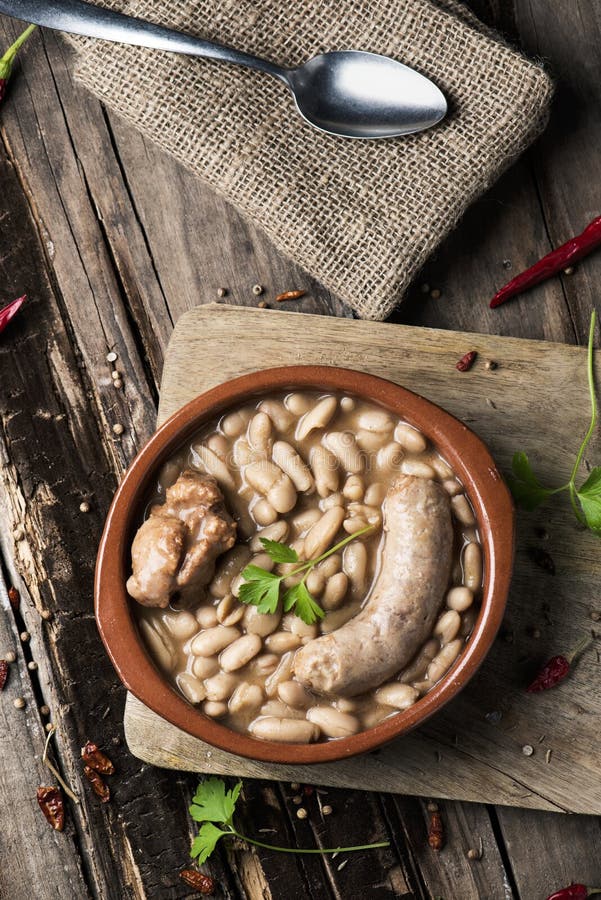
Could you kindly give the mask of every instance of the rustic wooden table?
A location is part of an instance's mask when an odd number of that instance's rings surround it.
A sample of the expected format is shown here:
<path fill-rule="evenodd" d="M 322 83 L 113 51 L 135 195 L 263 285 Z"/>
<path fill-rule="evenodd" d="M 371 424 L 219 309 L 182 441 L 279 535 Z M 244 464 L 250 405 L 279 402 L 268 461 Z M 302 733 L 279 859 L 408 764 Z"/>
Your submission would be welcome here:
<path fill-rule="evenodd" d="M 26 292 L 30 300 L 0 344 L 0 531 L 4 580 L 22 592 L 19 611 L 0 608 L 0 655 L 16 651 L 8 697 L 23 696 L 28 704 L 21 712 L 7 699 L 0 707 L 0 896 L 4 898 L 179 898 L 190 894 L 177 875 L 187 863 L 192 826 L 185 811 L 197 779 L 144 766 L 128 754 L 122 735 L 123 691 L 99 642 L 92 611 L 92 575 L 97 542 L 112 493 L 125 466 L 153 430 L 162 360 L 174 321 L 189 307 L 216 299 L 218 287 L 228 288 L 227 303 L 257 305 L 251 286 L 264 284 L 267 299 L 279 290 L 303 286 L 309 293 L 294 309 L 347 317 L 348 308 L 271 249 L 265 238 L 212 193 L 71 81 L 71 55 L 61 39 L 49 33 L 32 37 L 2 110 L 0 158 L 0 261 L 2 302 Z M 601 274 L 600 255 L 493 314 L 485 301 L 505 279 L 578 230 L 600 211 L 601 79 L 601 6 L 598 0 L 548 3 L 544 0 L 476 0 L 474 10 L 530 52 L 545 59 L 560 83 L 551 122 L 544 136 L 468 214 L 425 271 L 394 319 L 407 323 L 583 343 Z M 323 820 L 315 796 L 307 798 L 308 819 L 297 820 L 290 786 L 249 782 L 245 783 L 244 825 L 285 842 L 311 846 L 316 833 L 331 845 L 390 837 L 391 849 L 355 856 L 342 868 L 337 860 L 278 855 L 225 845 L 207 866 L 218 884 L 217 895 L 229 898 L 444 898 L 448 900 L 538 900 L 570 880 L 601 883 L 601 834 L 598 820 L 451 802 L 440 804 L 447 831 L 447 849 L 436 855 L 426 846 L 427 803 L 411 798 L 332 790 L 326 796 L 335 813 Z M 61 769 L 81 797 L 81 806 L 70 805 L 65 834 L 52 833 L 37 809 L 35 789 L 51 777 L 40 761 L 48 717 L 58 726 L 54 752 Z M 111 803 L 101 806 L 82 780 L 78 749 L 88 737 L 108 747 L 117 766 Z M 105 355 L 115 349 L 124 387 L 115 389 Z M 6 19 L 0 23 L 1 44 L 9 45 L 21 26 Z M 466 857 L 481 839 L 484 853 L 478 862 Z M 32 637 L 24 644 L 18 638 L 25 629 Z M 427 282 L 440 296 L 421 289 Z"/>

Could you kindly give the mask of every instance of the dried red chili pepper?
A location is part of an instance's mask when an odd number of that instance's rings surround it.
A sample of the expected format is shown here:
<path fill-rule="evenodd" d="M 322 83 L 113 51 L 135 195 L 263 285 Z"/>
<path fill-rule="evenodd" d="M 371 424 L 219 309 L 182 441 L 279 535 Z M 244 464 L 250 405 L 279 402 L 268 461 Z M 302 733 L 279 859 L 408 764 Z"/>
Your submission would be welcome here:
<path fill-rule="evenodd" d="M 65 819 L 64 804 L 62 793 L 59 787 L 53 786 L 51 787 L 39 787 L 37 790 L 37 800 L 41 810 L 47 820 L 53 829 L 60 832 L 63 831 Z"/>
<path fill-rule="evenodd" d="M 456 364 L 456 369 L 462 372 L 469 371 L 473 365 L 476 359 L 477 355 L 477 351 L 468 351 Z"/>
<path fill-rule="evenodd" d="M 19 608 L 20 602 L 20 595 L 18 590 L 13 586 L 11 586 L 8 591 L 8 596 L 11 607 L 16 612 Z"/>
<path fill-rule="evenodd" d="M 441 815 L 438 811 L 431 814 L 428 832 L 428 843 L 431 849 L 438 852 L 444 847 L 444 829 Z"/>
<path fill-rule="evenodd" d="M 88 766 L 99 773 L 106 775 L 113 775 L 115 770 L 112 762 L 98 747 L 95 743 L 88 741 L 81 749 L 81 757 Z"/>
<path fill-rule="evenodd" d="M 301 290 L 295 290 L 291 291 L 287 291 L 280 294 L 275 297 L 275 302 L 280 302 L 299 299 L 305 295 L 307 291 Z"/>
<path fill-rule="evenodd" d="M 527 688 L 527 692 L 539 692 L 550 689 L 564 680 L 568 674 L 575 659 L 591 642 L 591 638 L 587 637 L 582 640 L 572 651 L 565 655 L 558 655 L 549 659 L 541 669 L 535 678 Z"/>
<path fill-rule="evenodd" d="M 6 683 L 8 675 L 9 667 L 8 663 L 5 659 L 0 659 L 0 691 L 2 691 Z"/>
<path fill-rule="evenodd" d="M 84 768 L 84 773 L 96 794 L 100 799 L 103 804 L 110 800 L 110 792 L 109 788 L 99 774 L 93 769 L 87 765 Z"/>
<path fill-rule="evenodd" d="M 588 888 L 582 884 L 573 884 L 555 892 L 545 899 L 548 900 L 587 900 L 592 894 L 601 893 L 601 888 Z"/>
<path fill-rule="evenodd" d="M 1 334 L 26 300 L 26 296 L 24 294 L 23 296 L 13 301 L 0 310 L 0 334 Z M 1 85 L 1 78 L 0 83 Z"/>
<path fill-rule="evenodd" d="M 195 870 L 187 869 L 180 872 L 180 877 L 188 885 L 198 890 L 201 894 L 208 895 L 213 893 L 215 888 L 215 883 L 213 878 Z"/>
<path fill-rule="evenodd" d="M 11 74 L 13 63 L 19 49 L 35 29 L 36 25 L 29 25 L 28 27 L 9 48 L 0 59 L 0 104 L 5 96 L 7 84 Z"/>
<path fill-rule="evenodd" d="M 522 292 L 534 286 L 567 268 L 586 256 L 601 245 L 601 215 L 587 225 L 582 233 L 572 238 L 545 256 L 535 264 L 516 276 L 497 292 L 490 303 L 490 308 L 496 308 Z"/>

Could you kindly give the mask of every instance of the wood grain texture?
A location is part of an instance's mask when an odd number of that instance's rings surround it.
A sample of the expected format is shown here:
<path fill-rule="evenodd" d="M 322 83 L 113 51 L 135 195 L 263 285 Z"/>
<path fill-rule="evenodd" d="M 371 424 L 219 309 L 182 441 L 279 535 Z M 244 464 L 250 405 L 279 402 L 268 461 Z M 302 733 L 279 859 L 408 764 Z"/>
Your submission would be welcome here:
<path fill-rule="evenodd" d="M 591 626 L 591 601 L 599 574 L 598 539 L 578 527 L 568 504 L 560 501 L 519 519 L 518 550 L 504 633 L 476 677 L 464 692 L 421 729 L 374 754 L 338 763 L 305 767 L 269 765 L 234 758 L 174 729 L 130 697 L 126 709 L 126 739 L 134 755 L 161 766 L 204 772 L 312 782 L 327 785 L 441 797 L 570 812 L 601 813 L 601 773 L 596 754 L 598 705 L 591 687 L 600 669 L 594 649 L 586 653 L 569 682 L 549 694 L 527 695 L 523 688 L 541 660 L 556 651 L 556 633 L 571 647 Z M 265 367 L 303 362 L 347 366 L 380 375 L 418 392 L 452 412 L 484 438 L 503 469 L 508 470 L 514 450 L 526 449 L 545 484 L 561 484 L 589 417 L 585 350 L 563 345 L 435 330 L 349 321 L 335 321 L 268 310 L 254 311 L 212 304 L 187 312 L 176 326 L 165 360 L 158 419 L 159 423 L 201 392 L 227 379 Z M 531 550 L 540 545 L 552 553 L 558 572 L 553 577 L 534 564 Z M 453 364 L 469 349 L 477 349 L 479 357 L 471 372 L 459 373 Z M 543 524 L 552 537 L 542 543 L 535 530 Z M 535 746 L 534 756 L 524 756 L 523 745 Z M 486 360 L 495 360 L 495 370 L 486 369 Z M 577 716 L 577 738 L 574 742 L 573 716 Z"/>

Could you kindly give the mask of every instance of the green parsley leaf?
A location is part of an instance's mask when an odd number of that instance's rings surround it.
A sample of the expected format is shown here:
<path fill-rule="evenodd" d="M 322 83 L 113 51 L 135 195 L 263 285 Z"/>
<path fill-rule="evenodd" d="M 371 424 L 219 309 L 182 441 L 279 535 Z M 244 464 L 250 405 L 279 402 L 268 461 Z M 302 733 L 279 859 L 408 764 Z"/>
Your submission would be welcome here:
<path fill-rule="evenodd" d="M 222 779 L 211 777 L 200 783 L 193 798 L 193 804 L 190 808 L 190 813 L 193 819 L 198 822 L 213 822 L 230 824 L 242 786 L 241 780 L 228 792 Z"/>
<path fill-rule="evenodd" d="M 552 491 L 543 487 L 539 482 L 533 472 L 527 454 L 521 451 L 514 454 L 512 462 L 513 477 L 508 478 L 509 487 L 516 502 L 528 510 L 534 510 L 551 495 Z"/>
<path fill-rule="evenodd" d="M 190 856 L 197 859 L 198 864 L 202 865 L 212 853 L 221 837 L 225 836 L 231 833 L 221 830 L 209 822 L 205 822 L 201 827 L 191 846 Z"/>
<path fill-rule="evenodd" d="M 268 614 L 276 612 L 279 600 L 279 594 L 280 584 L 283 576 L 279 576 L 253 565 L 249 565 L 241 572 L 246 581 L 241 584 L 238 597 L 242 603 L 255 605 L 260 613 Z"/>
<path fill-rule="evenodd" d="M 297 551 L 285 544 L 265 538 L 260 538 L 261 543 L 265 551 L 275 563 L 294 563 L 299 561 Z"/>
<path fill-rule="evenodd" d="M 312 624 L 319 619 L 323 619 L 325 614 L 323 610 L 309 592 L 303 581 L 285 591 L 283 599 L 284 611 L 289 611 L 293 608 L 296 615 L 306 624 Z"/>
<path fill-rule="evenodd" d="M 588 528 L 597 533 L 601 534 L 601 467 L 594 467 L 586 480 L 577 491 L 577 496 L 585 518 Z"/>

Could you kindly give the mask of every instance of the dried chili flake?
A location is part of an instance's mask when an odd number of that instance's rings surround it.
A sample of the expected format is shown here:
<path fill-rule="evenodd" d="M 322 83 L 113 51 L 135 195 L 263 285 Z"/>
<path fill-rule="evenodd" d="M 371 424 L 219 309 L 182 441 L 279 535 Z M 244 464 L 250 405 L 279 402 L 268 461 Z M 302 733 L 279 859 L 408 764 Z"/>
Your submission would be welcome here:
<path fill-rule="evenodd" d="M 88 741 L 81 749 L 81 757 L 88 766 L 95 771 L 105 775 L 113 775 L 115 770 L 112 762 L 98 747 L 95 743 Z"/>
<path fill-rule="evenodd" d="M 456 369 L 462 372 L 469 371 L 472 367 L 477 357 L 477 351 L 468 351 L 456 364 Z"/>
<path fill-rule="evenodd" d="M 187 869 L 180 872 L 180 878 L 188 885 L 198 890 L 200 894 L 208 895 L 213 894 L 215 887 L 215 883 L 213 878 L 196 870 Z"/>
<path fill-rule="evenodd" d="M 0 659 L 0 691 L 2 691 L 6 683 L 8 675 L 9 667 L 8 661 L 4 659 Z"/>
<path fill-rule="evenodd" d="M 307 292 L 303 290 L 294 290 L 290 291 L 287 291 L 280 294 L 275 297 L 275 302 L 281 302 L 298 299 L 304 296 Z"/>
<path fill-rule="evenodd" d="M 601 888 L 589 888 L 583 884 L 577 883 L 579 884 L 572 884 L 553 893 L 546 898 L 546 900 L 587 900 L 592 894 L 601 893 Z"/>
<path fill-rule="evenodd" d="M 110 800 L 110 790 L 101 777 L 95 770 L 88 765 L 84 765 L 84 773 L 91 785 L 94 792 L 100 799 L 103 804 Z"/>
<path fill-rule="evenodd" d="M 37 790 L 37 801 L 43 814 L 53 829 L 60 832 L 63 831 L 65 819 L 64 804 L 62 793 L 59 787 L 53 786 L 49 787 L 39 787 Z"/>
<path fill-rule="evenodd" d="M 14 612 L 18 611 L 20 603 L 20 594 L 18 590 L 13 586 L 11 586 L 8 591 L 8 596 L 11 607 Z"/>
<path fill-rule="evenodd" d="M 0 309 L 0 334 L 4 331 L 12 319 L 17 313 L 25 301 L 26 299 L 26 295 L 23 296 L 13 301 L 6 306 Z M 0 93 L 1 91 L 1 83 L 2 79 L 0 77 Z"/>
<path fill-rule="evenodd" d="M 578 645 L 565 655 L 558 655 L 549 659 L 540 670 L 535 678 L 527 688 L 527 692 L 534 693 L 547 690 L 562 682 L 567 676 L 575 659 L 591 642 L 591 638 L 587 637 L 580 641 Z"/>
<path fill-rule="evenodd" d="M 29 25 L 28 27 L 8 49 L 0 59 L 0 104 L 4 98 L 8 82 L 10 78 L 14 61 L 19 50 L 22 45 L 28 38 L 35 28 L 35 25 Z"/>
<path fill-rule="evenodd" d="M 442 818 L 439 812 L 435 812 L 431 814 L 431 816 L 428 831 L 428 843 L 431 849 L 438 852 L 444 847 L 444 831 Z"/>

